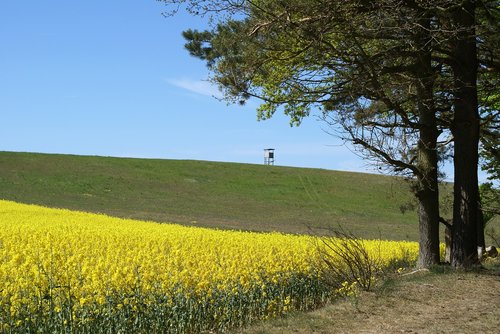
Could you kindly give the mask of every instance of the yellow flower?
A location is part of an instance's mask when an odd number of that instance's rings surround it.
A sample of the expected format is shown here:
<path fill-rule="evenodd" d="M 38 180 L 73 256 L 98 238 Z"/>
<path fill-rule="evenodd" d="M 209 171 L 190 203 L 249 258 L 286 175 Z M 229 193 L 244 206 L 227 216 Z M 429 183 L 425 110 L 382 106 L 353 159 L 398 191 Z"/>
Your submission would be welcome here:
<path fill-rule="evenodd" d="M 0 283 L 0 301 L 15 319 L 21 310 L 36 310 L 37 298 L 54 305 L 54 311 L 60 313 L 65 301 L 72 295 L 72 311 L 76 312 L 91 305 L 104 305 L 109 301 L 121 306 L 131 304 L 136 307 L 138 300 L 149 305 L 153 294 L 169 296 L 174 289 L 186 297 L 212 298 L 212 289 L 216 288 L 230 294 L 244 293 L 256 288 L 261 290 L 284 284 L 294 275 L 305 277 L 319 277 L 314 265 L 320 261 L 317 246 L 317 239 L 309 236 L 286 235 L 279 233 L 257 233 L 213 230 L 204 228 L 121 219 L 95 214 L 48 208 L 0 200 L 0 260 Z M 418 243 L 368 240 L 363 242 L 370 254 L 378 258 L 382 265 L 405 256 L 416 259 L 418 252 Z M 280 307 L 276 301 L 269 301 L 270 312 L 279 312 L 279 308 L 287 309 L 292 303 L 291 297 L 287 296 Z M 345 282 L 340 289 L 346 294 L 354 293 L 356 285 Z M 99 309 L 92 309 L 94 313 L 99 314 Z M 263 298 L 271 298 L 264 293 Z"/>

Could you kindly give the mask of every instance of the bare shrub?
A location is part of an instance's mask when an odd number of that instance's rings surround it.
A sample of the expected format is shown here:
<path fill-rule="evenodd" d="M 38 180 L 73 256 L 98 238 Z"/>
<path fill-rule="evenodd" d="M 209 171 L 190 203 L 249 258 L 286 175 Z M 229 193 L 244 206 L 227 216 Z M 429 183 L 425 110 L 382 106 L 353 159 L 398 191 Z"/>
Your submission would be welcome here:
<path fill-rule="evenodd" d="M 334 231 L 332 236 L 321 237 L 318 245 L 318 249 L 320 256 L 320 270 L 325 283 L 334 288 L 340 292 L 345 292 L 346 287 L 351 287 L 347 290 L 358 287 L 366 291 L 370 290 L 380 266 L 379 261 L 372 257 L 365 246 L 364 241 L 354 236 L 352 233 L 341 230 L 339 231 Z M 349 292 L 343 294 L 348 294 Z"/>

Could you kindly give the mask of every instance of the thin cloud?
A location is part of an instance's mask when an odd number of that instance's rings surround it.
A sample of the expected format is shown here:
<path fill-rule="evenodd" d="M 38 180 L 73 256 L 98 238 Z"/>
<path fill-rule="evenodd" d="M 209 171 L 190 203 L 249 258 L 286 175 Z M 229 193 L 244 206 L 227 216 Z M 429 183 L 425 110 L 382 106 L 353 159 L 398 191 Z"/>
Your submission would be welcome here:
<path fill-rule="evenodd" d="M 167 79 L 166 82 L 172 85 L 189 91 L 201 95 L 208 96 L 218 98 L 222 98 L 222 94 L 216 86 L 212 84 L 208 81 L 200 80 L 195 80 L 184 78 L 179 79 Z"/>

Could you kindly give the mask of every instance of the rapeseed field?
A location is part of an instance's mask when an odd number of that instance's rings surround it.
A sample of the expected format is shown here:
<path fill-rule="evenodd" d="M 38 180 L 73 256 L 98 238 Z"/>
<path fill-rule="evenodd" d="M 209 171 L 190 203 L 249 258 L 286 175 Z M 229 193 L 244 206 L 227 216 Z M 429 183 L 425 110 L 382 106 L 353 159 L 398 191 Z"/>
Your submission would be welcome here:
<path fill-rule="evenodd" d="M 295 310 L 304 310 L 319 306 L 332 296 L 331 288 L 323 283 L 319 262 L 317 237 L 288 235 L 277 233 L 258 233 L 216 230 L 115 218 L 109 216 L 0 201 L 0 332 L 11 333 L 59 332 L 76 333 L 187 333 L 207 331 L 223 331 L 257 320 L 276 316 Z M 414 262 L 419 248 L 416 243 L 388 241 L 365 241 L 366 248 L 386 266 L 404 256 Z"/>

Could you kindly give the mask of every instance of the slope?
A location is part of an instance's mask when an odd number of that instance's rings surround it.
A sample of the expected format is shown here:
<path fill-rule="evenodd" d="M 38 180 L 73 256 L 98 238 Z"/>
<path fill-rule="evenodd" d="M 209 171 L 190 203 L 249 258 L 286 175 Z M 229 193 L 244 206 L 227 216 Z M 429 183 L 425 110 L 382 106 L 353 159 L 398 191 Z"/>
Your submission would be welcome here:
<path fill-rule="evenodd" d="M 220 228 L 261 231 L 280 231 L 288 233 L 324 233 L 330 228 L 341 225 L 362 237 L 407 240 L 417 240 L 417 221 L 415 212 L 401 213 L 400 208 L 412 199 L 407 184 L 398 178 L 369 174 L 313 169 L 201 161 L 120 158 L 29 153 L 0 152 L 0 198 L 26 203 L 104 213 L 115 216 Z"/>

